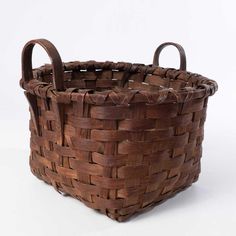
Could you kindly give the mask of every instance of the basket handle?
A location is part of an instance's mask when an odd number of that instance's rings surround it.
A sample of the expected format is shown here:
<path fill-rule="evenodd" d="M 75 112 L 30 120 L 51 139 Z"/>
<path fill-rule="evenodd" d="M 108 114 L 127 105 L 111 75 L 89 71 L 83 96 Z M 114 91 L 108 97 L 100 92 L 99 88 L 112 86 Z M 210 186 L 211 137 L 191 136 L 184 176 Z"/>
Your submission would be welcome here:
<path fill-rule="evenodd" d="M 170 42 L 166 42 L 162 44 L 156 49 L 156 50 L 154 54 L 153 63 L 153 65 L 158 66 L 159 66 L 159 57 L 162 50 L 166 47 L 171 45 L 172 46 L 176 47 L 178 49 L 180 57 L 180 70 L 186 71 L 186 55 L 184 50 L 182 46 L 176 43 Z"/>
<path fill-rule="evenodd" d="M 55 46 L 49 41 L 45 39 L 36 39 L 28 42 L 24 47 L 22 53 L 22 78 L 25 82 L 29 82 L 33 77 L 32 66 L 32 57 L 33 47 L 37 44 L 38 44 L 44 48 L 50 58 L 52 64 L 53 74 L 53 88 L 59 91 L 64 89 L 64 73 L 63 66 L 60 55 L 59 54 Z"/>

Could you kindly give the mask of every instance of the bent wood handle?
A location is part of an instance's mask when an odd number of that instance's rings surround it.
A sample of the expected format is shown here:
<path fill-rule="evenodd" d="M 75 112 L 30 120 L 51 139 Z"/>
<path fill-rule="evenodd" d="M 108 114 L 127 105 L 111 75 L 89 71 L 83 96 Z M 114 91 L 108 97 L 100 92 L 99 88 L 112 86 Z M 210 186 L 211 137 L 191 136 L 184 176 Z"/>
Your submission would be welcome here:
<path fill-rule="evenodd" d="M 59 54 L 55 46 L 49 41 L 45 39 L 36 39 L 29 41 L 24 47 L 22 53 L 22 78 L 25 82 L 29 82 L 33 78 L 32 65 L 32 54 L 35 44 L 38 44 L 44 48 L 50 58 L 52 64 L 53 72 L 53 87 L 54 89 L 59 91 L 64 89 L 64 77 L 63 79 L 64 73 L 63 66 L 60 55 Z"/>
<path fill-rule="evenodd" d="M 186 55 L 184 50 L 182 46 L 176 43 L 171 42 L 167 42 L 162 44 L 156 49 L 156 50 L 154 54 L 153 63 L 153 65 L 158 66 L 159 66 L 159 57 L 161 52 L 165 47 L 169 46 L 173 46 L 177 48 L 179 52 L 180 58 L 180 70 L 186 71 Z"/>

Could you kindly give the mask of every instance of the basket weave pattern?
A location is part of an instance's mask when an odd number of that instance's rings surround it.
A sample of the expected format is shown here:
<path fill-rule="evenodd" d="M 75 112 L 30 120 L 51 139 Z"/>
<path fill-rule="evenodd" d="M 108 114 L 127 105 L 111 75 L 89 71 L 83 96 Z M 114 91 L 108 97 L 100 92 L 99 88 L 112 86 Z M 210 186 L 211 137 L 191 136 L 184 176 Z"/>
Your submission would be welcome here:
<path fill-rule="evenodd" d="M 98 210 L 116 220 L 123 221 L 135 213 L 160 202 L 170 197 L 189 186 L 198 179 L 200 171 L 200 160 L 202 153 L 202 142 L 208 97 L 216 92 L 217 86 L 215 82 L 199 75 L 190 73 L 183 70 L 167 69 L 156 66 L 146 66 L 139 64 L 106 62 L 102 63 L 91 61 L 87 62 L 72 62 L 63 64 L 63 90 L 57 89 L 60 84 L 55 82 L 55 66 L 46 65 L 36 69 L 30 74 L 31 78 L 26 79 L 27 75 L 26 70 L 23 65 L 23 77 L 20 84 L 26 91 L 25 93 L 30 105 L 31 118 L 30 123 L 31 138 L 30 143 L 31 150 L 30 161 L 31 170 L 37 177 L 54 186 L 56 190 L 70 195 L 80 200 L 90 207 Z M 30 43 L 25 47 L 24 55 L 29 56 L 29 44 L 32 48 L 35 41 Z"/>

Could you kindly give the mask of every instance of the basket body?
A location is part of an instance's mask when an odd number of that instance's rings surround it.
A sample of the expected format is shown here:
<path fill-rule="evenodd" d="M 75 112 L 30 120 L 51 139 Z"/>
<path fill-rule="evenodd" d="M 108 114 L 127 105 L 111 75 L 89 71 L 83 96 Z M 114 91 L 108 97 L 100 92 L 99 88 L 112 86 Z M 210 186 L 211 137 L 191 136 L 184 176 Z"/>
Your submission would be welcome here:
<path fill-rule="evenodd" d="M 114 106 L 97 106 L 86 104 L 82 105 L 77 102 L 65 105 L 64 145 L 57 144 L 56 117 L 52 102 L 38 97 L 37 104 L 40 111 L 39 122 L 41 135 L 37 136 L 34 124 L 30 121 L 31 139 L 31 147 L 30 166 L 34 175 L 52 185 L 59 190 L 79 199 L 91 208 L 97 209 L 111 217 L 120 221 L 124 220 L 135 212 L 168 198 L 177 192 L 187 187 L 197 180 L 200 170 L 201 145 L 203 137 L 203 129 L 206 113 L 207 98 L 185 104 L 163 104 L 157 105 L 133 104 L 128 107 Z"/>
<path fill-rule="evenodd" d="M 185 60 L 181 62 L 182 70 L 168 69 L 155 66 L 145 66 L 140 64 L 122 63 L 74 62 L 61 64 L 59 55 L 51 43 L 43 39 L 28 42 L 23 50 L 22 65 L 23 76 L 21 83 L 30 105 L 31 117 L 30 121 L 31 141 L 30 167 L 33 174 L 47 183 L 53 185 L 56 190 L 67 194 L 82 201 L 88 206 L 101 212 L 118 221 L 124 221 L 135 213 L 161 202 L 189 186 L 198 179 L 200 171 L 200 160 L 202 153 L 202 144 L 208 97 L 217 90 L 217 84 L 213 81 L 199 75 L 190 73 L 185 71 Z M 34 43 L 38 43 L 45 48 L 52 60 L 52 66 L 46 65 L 37 69 L 32 74 L 32 66 L 30 60 Z"/>

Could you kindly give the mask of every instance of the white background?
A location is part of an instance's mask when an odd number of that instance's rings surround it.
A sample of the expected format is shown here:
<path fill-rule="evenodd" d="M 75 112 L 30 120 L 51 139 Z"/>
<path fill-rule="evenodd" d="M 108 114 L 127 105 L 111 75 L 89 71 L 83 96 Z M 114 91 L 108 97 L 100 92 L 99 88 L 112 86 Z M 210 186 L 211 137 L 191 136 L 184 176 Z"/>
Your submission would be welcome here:
<path fill-rule="evenodd" d="M 236 236 L 236 141 L 236 36 L 236 6 L 234 0 L 180 0 L 176 1 L 164 0 L 136 0 L 64 1 L 0 0 L 0 75 L 1 79 L 0 106 L 0 181 L 1 185 L 0 206 L 0 235 L 39 236 L 82 235 L 199 235 L 215 236 L 220 235 Z M 86 207 L 77 200 L 59 195 L 53 188 L 36 179 L 30 172 L 28 164 L 29 148 L 28 113 L 28 105 L 18 84 L 21 76 L 20 59 L 22 48 L 27 41 L 34 38 L 47 38 L 57 46 L 63 61 L 82 60 L 106 61 L 105 60 L 151 63 L 154 51 L 159 44 L 166 41 L 173 41 L 182 44 L 186 51 L 189 71 L 199 73 L 217 81 L 219 86 L 219 91 L 209 99 L 207 120 L 205 124 L 205 138 L 203 147 L 202 170 L 199 181 L 189 189 L 150 211 L 139 215 L 125 223 L 118 223 Z M 170 47 L 161 54 L 161 65 L 165 67 L 179 67 L 178 51 Z M 50 61 L 40 47 L 35 47 L 33 62 L 36 67 Z"/>

